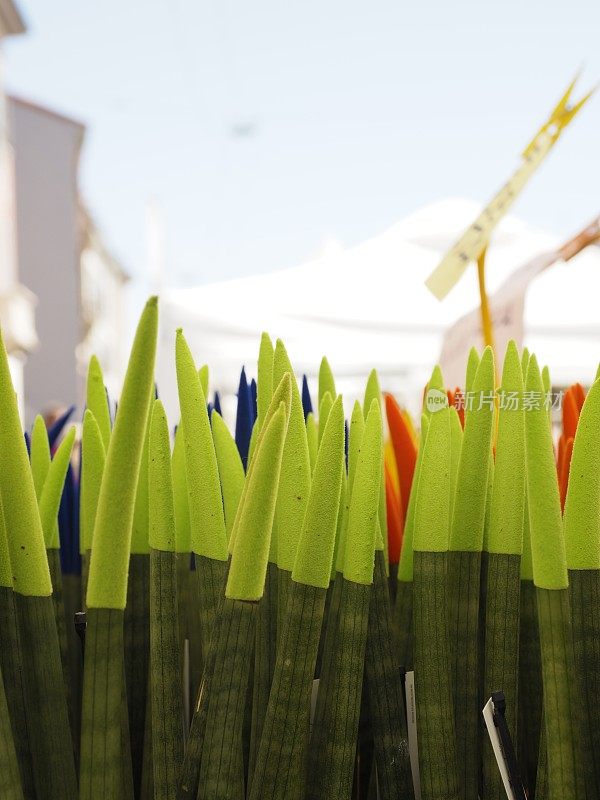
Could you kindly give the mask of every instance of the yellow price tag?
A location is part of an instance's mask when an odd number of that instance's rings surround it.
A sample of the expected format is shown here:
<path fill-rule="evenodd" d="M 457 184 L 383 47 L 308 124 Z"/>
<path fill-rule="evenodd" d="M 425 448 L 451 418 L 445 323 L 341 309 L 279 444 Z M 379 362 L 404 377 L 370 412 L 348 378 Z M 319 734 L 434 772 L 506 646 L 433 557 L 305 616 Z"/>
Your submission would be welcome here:
<path fill-rule="evenodd" d="M 488 244 L 492 232 L 557 141 L 562 132 L 592 95 L 595 88 L 574 105 L 569 106 L 569 99 L 576 82 L 577 76 L 572 82 L 546 121 L 522 153 L 522 162 L 513 174 L 472 224 L 444 257 L 440 263 L 427 279 L 425 284 L 440 301 L 444 298 L 463 275 L 469 263 L 477 260 Z"/>

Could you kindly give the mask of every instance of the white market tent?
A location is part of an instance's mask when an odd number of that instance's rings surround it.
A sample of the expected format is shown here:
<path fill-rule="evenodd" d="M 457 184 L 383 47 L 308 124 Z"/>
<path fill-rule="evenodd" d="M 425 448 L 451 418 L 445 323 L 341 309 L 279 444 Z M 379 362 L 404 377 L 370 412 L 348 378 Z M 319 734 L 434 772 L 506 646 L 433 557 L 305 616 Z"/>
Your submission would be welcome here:
<path fill-rule="evenodd" d="M 182 327 L 198 364 L 209 363 L 212 386 L 232 401 L 242 364 L 254 376 L 261 331 L 283 339 L 298 375 L 307 374 L 314 397 L 320 358 L 326 353 L 336 376 L 337 387 L 348 403 L 361 395 L 368 372 L 373 366 L 379 371 L 382 387 L 416 410 L 422 388 L 440 353 L 445 330 L 466 312 L 478 305 L 476 270 L 473 266 L 441 304 L 423 284 L 443 255 L 482 209 L 469 200 L 449 199 L 424 207 L 381 234 L 352 248 L 329 251 L 304 264 L 276 272 L 171 291 L 162 298 L 162 320 L 157 372 L 159 387 L 171 419 L 177 420 L 177 399 L 173 361 L 175 328 Z M 555 384 L 592 380 L 600 355 L 600 316 L 597 309 L 600 292 L 600 248 L 590 247 L 567 263 L 558 263 L 536 279 L 529 289 L 525 306 L 525 343 L 538 354 L 540 362 L 549 364 Z M 499 224 L 487 254 L 487 281 L 490 294 L 515 269 L 562 244 L 561 238 L 531 227 L 510 215 Z"/>

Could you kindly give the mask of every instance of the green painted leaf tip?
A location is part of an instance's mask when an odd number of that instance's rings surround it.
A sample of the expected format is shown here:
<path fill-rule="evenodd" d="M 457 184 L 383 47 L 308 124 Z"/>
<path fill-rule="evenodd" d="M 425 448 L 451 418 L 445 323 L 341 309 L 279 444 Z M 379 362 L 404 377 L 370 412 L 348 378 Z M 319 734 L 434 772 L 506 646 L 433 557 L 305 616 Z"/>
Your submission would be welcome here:
<path fill-rule="evenodd" d="M 529 365 L 530 353 L 527 347 L 524 347 L 522 351 L 521 358 L 521 368 L 523 376 L 523 380 L 525 381 L 527 375 L 528 365 Z"/>
<path fill-rule="evenodd" d="M 563 521 L 565 538 L 567 565 L 569 569 L 583 570 L 600 569 L 600 449 L 598 445 L 600 437 L 600 379 L 590 388 L 582 408 L 574 441 Z"/>
<path fill-rule="evenodd" d="M 436 389 L 440 391 L 446 392 L 445 383 L 440 365 L 436 364 L 433 369 L 432 373 L 427 385 L 429 389 Z"/>
<path fill-rule="evenodd" d="M 82 451 L 80 501 L 80 550 L 82 554 L 91 550 L 99 495 L 104 470 L 106 454 L 101 432 L 94 415 L 90 409 L 85 410 L 82 431 Z"/>
<path fill-rule="evenodd" d="M 382 449 L 380 491 L 378 518 L 378 529 L 376 532 L 376 549 L 385 551 L 387 564 L 387 510 L 385 492 L 385 477 L 383 461 L 383 431 L 382 434 L 381 445 Z M 381 392 L 379 380 L 376 370 L 374 368 L 370 374 L 366 386 L 363 407 L 363 412 L 366 416 L 370 411 L 374 401 L 381 412 Z M 385 531 L 385 539 L 382 533 Z"/>
<path fill-rule="evenodd" d="M 34 484 L 20 419 L 5 346 L 0 331 L 0 406 L 2 410 L 2 423 L 0 427 L 0 488 L 6 529 L 9 537 L 8 541 L 14 589 L 21 594 L 35 596 L 50 596 L 52 589 Z"/>
<path fill-rule="evenodd" d="M 481 551 L 483 544 L 487 488 L 487 481 L 494 413 L 494 398 L 495 370 L 492 349 L 486 346 L 471 388 L 473 404 L 466 419 L 456 482 L 450 540 L 450 550 L 464 552 L 474 552 Z"/>
<path fill-rule="evenodd" d="M 51 456 L 47 430 L 45 422 L 41 415 L 37 415 L 32 429 L 31 446 L 31 466 L 36 496 L 39 502 L 48 471 L 51 461 Z"/>
<path fill-rule="evenodd" d="M 252 427 L 248 449 L 248 455 L 247 462 L 248 466 L 251 463 L 256 447 L 257 440 L 259 432 L 260 431 L 257 418 Z"/>
<path fill-rule="evenodd" d="M 191 550 L 191 530 L 189 510 L 189 499 L 187 483 L 185 456 L 185 446 L 183 428 L 180 424 L 176 429 L 172 455 L 172 473 L 176 536 L 176 552 L 189 554 Z"/>
<path fill-rule="evenodd" d="M 87 596 L 87 607 L 124 609 L 126 602 L 130 545 L 135 499 L 147 419 L 154 387 L 154 369 L 158 324 L 157 297 L 152 297 L 147 302 L 137 327 L 114 425 L 107 453 L 104 473 L 98 503 L 89 573 Z"/>
<path fill-rule="evenodd" d="M 324 395 L 320 403 L 319 410 L 318 441 L 320 446 L 327 423 L 328 418 L 334 403 L 334 397 L 327 391 Z"/>
<path fill-rule="evenodd" d="M 544 366 L 541 372 L 544 395 L 545 406 L 549 424 L 552 425 L 552 412 L 551 403 L 546 401 L 551 397 L 552 385 L 550 373 L 548 366 Z"/>
<path fill-rule="evenodd" d="M 217 411 L 213 410 L 211 416 L 213 436 L 223 497 L 227 537 L 229 541 L 241 495 L 244 487 L 245 473 L 236 443 L 226 424 Z"/>
<path fill-rule="evenodd" d="M 365 427 L 365 420 L 360 402 L 355 400 L 351 417 L 349 437 L 348 468 L 348 488 L 351 493 L 352 488 Z"/>
<path fill-rule="evenodd" d="M 273 393 L 271 401 L 266 413 L 264 422 L 260 432 L 255 436 L 255 448 L 257 452 L 266 429 L 269 423 L 282 404 L 286 411 L 286 427 L 288 422 L 292 401 L 292 376 L 287 372 L 282 378 Z M 237 528 L 240 522 L 241 512 L 248 489 L 250 476 L 254 468 L 254 457 L 249 462 L 247 473 L 233 526 L 228 545 L 229 554 L 233 552 Z M 269 559 L 272 563 L 276 563 L 276 526 L 274 523 L 271 535 L 271 551 Z"/>
<path fill-rule="evenodd" d="M 278 338 L 275 349 L 273 372 L 273 381 L 276 386 L 286 373 L 290 373 L 292 394 L 290 413 L 279 482 L 275 521 L 277 532 L 277 565 L 282 569 L 291 572 L 294 565 L 297 547 L 310 492 L 311 478 L 311 471 L 306 428 L 300 394 L 288 356 L 283 343 Z"/>
<path fill-rule="evenodd" d="M 102 369 L 98 359 L 95 355 L 92 355 L 88 367 L 86 391 L 86 406 L 93 413 L 101 433 L 105 451 L 107 450 L 109 444 L 111 433 L 111 420 L 110 413 Z"/>
<path fill-rule="evenodd" d="M 228 558 L 226 529 L 217 461 L 205 398 L 191 352 L 182 332 L 178 331 L 176 337 L 176 369 L 181 416 L 185 445 L 186 465 L 191 531 L 191 548 L 194 553 L 212 559 L 224 561 Z"/>
<path fill-rule="evenodd" d="M 423 400 L 423 411 L 428 417 L 433 411 L 437 411 L 441 407 L 448 406 L 448 400 L 443 375 L 439 365 L 435 365 L 429 380 L 427 384 Z"/>
<path fill-rule="evenodd" d="M 450 514 L 452 519 L 457 490 L 457 485 L 459 473 L 459 465 L 461 456 L 464 433 L 456 407 L 450 406 L 450 413 L 451 450 L 450 471 L 450 495 L 451 501 Z"/>
<path fill-rule="evenodd" d="M 366 384 L 363 402 L 363 412 L 366 417 L 370 412 L 372 400 L 376 400 L 379 407 L 381 408 L 381 390 L 377 372 L 374 368 L 370 373 Z"/>
<path fill-rule="evenodd" d="M 174 552 L 176 535 L 171 464 L 171 456 L 169 430 L 166 414 L 161 401 L 157 399 L 153 402 L 150 421 L 148 457 L 149 515 L 149 544 L 152 549 L 168 552 Z"/>
<path fill-rule="evenodd" d="M 566 559 L 558 485 L 551 433 L 543 400 L 543 384 L 536 357 L 532 355 L 529 360 L 525 391 L 540 399 L 539 407 L 525 410 L 525 430 L 528 496 L 533 573 L 533 579 L 536 586 L 547 589 L 562 589 L 568 586 Z"/>
<path fill-rule="evenodd" d="M 77 430 L 72 426 L 62 440 L 50 464 L 40 499 L 40 517 L 46 548 L 58 549 L 60 545 L 58 526 L 58 512 L 65 479 Z"/>
<path fill-rule="evenodd" d="M 505 356 L 499 398 L 499 415 L 495 465 L 490 508 L 490 518 L 487 543 L 488 552 L 521 555 L 523 547 L 523 522 L 525 510 L 526 473 L 525 452 L 525 422 L 523 406 L 523 381 L 520 358 L 515 342 L 511 340 L 508 345 Z"/>
<path fill-rule="evenodd" d="M 208 398 L 209 388 L 209 367 L 205 364 L 198 369 L 198 374 L 200 382 L 205 399 Z"/>
<path fill-rule="evenodd" d="M 413 477 L 413 481 L 408 504 L 398 571 L 398 580 L 411 583 L 413 579 L 413 553 L 415 518 L 416 504 L 422 464 L 422 460 L 425 443 L 427 439 L 429 423 L 429 418 L 424 413 L 421 418 L 421 433 Z"/>
<path fill-rule="evenodd" d="M 324 588 L 329 586 L 331 574 L 344 466 L 344 415 L 342 399 L 340 395 L 336 400 L 328 416 L 317 458 L 307 508 L 291 578 L 296 582 Z"/>
<path fill-rule="evenodd" d="M 600 364 L 599 364 L 596 371 L 594 382 L 598 380 L 600 377 Z"/>
<path fill-rule="evenodd" d="M 234 537 L 233 550 L 225 595 L 231 599 L 258 601 L 263 595 L 271 534 L 274 518 L 287 423 L 286 407 L 281 403 L 279 408 L 265 424 L 263 434 L 258 444 L 252 470 L 248 475 L 248 488 L 244 495 Z"/>
<path fill-rule="evenodd" d="M 382 468 L 382 422 L 380 409 L 377 403 L 373 402 L 370 407 L 359 452 L 350 500 L 346 536 L 343 574 L 345 579 L 360 584 L 371 584 L 373 579 L 374 559 L 378 522 L 379 499 Z"/>
<path fill-rule="evenodd" d="M 480 362 L 480 355 L 475 347 L 471 347 L 468 355 L 465 380 L 465 392 L 471 391 L 473 384 Z"/>
<path fill-rule="evenodd" d="M 333 401 L 337 395 L 334 376 L 332 370 L 326 357 L 324 355 L 319 366 L 318 385 L 318 403 L 320 408 L 326 393 L 329 393 Z"/>
<path fill-rule="evenodd" d="M 274 350 L 272 342 L 268 334 L 263 332 L 261 338 L 258 360 L 257 377 L 257 413 L 258 429 L 260 430 L 264 423 L 265 417 L 271 401 L 274 387 L 273 384 L 273 368 Z"/>
<path fill-rule="evenodd" d="M 318 432 L 314 414 L 313 412 L 309 412 L 306 419 L 307 434 L 307 438 L 311 468 L 314 473 L 318 450 Z"/>
<path fill-rule="evenodd" d="M 146 425 L 135 498 L 130 549 L 131 554 L 149 554 L 149 540 L 149 485 L 148 472 L 149 450 L 150 426 L 152 409 L 151 405 Z"/>
<path fill-rule="evenodd" d="M 448 550 L 450 530 L 450 508 L 451 500 L 450 493 L 451 455 L 450 409 L 446 407 L 430 414 L 428 430 L 421 463 L 416 502 L 413 541 L 413 550 L 424 552 L 442 552 Z"/>

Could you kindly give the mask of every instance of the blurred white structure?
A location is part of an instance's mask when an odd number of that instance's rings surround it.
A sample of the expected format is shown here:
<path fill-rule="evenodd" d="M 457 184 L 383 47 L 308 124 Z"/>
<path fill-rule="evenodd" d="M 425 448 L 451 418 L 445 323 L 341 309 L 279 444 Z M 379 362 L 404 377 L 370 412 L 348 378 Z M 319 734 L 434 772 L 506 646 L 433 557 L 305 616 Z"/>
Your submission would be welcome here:
<path fill-rule="evenodd" d="M 442 303 L 433 297 L 423 283 L 442 256 L 481 210 L 476 202 L 452 198 L 422 208 L 378 236 L 347 250 L 328 252 L 308 263 L 274 273 L 169 292 L 162 302 L 162 327 L 158 366 L 159 390 L 175 420 L 177 404 L 173 362 L 174 330 L 182 325 L 197 362 L 211 365 L 211 386 L 232 397 L 242 364 L 254 376 L 261 330 L 284 340 L 298 374 L 307 373 L 314 396 L 320 358 L 327 354 L 346 402 L 361 395 L 370 368 L 377 367 L 383 388 L 393 392 L 414 411 L 419 405 L 423 385 L 440 354 L 445 330 L 479 302 L 475 265 Z M 549 364 L 555 383 L 592 380 L 600 354 L 600 319 L 597 308 L 600 285 L 600 250 L 592 246 L 566 264 L 557 264 L 533 282 L 525 303 L 526 344 L 536 351 L 542 363 Z M 499 226 L 487 254 L 487 280 L 490 293 L 516 268 L 563 243 L 554 235 L 531 227 L 510 215 Z"/>
<path fill-rule="evenodd" d="M 1 55 L 0 51 L 0 321 L 16 391 L 21 399 L 23 386 L 23 364 L 27 354 L 38 344 L 34 322 L 35 297 L 21 282 L 16 244 L 16 230 L 14 158 L 11 133 L 9 129 L 6 95 L 4 91 Z M 11 0 L 0 0 L 0 48 L 5 37 L 21 34 L 25 31 L 25 27 L 17 9 Z"/>
<path fill-rule="evenodd" d="M 16 217 L 19 271 L 23 281 L 37 297 L 36 320 L 39 344 L 26 362 L 24 374 L 25 420 L 29 424 L 35 414 L 75 403 L 81 405 L 84 399 L 85 371 L 90 354 L 96 352 L 101 361 L 109 388 L 114 391 L 122 379 L 124 326 L 122 289 L 127 278 L 119 265 L 107 250 L 81 201 L 78 188 L 79 159 L 85 131 L 81 123 L 50 110 L 11 96 L 8 107 L 10 128 L 15 155 Z"/>

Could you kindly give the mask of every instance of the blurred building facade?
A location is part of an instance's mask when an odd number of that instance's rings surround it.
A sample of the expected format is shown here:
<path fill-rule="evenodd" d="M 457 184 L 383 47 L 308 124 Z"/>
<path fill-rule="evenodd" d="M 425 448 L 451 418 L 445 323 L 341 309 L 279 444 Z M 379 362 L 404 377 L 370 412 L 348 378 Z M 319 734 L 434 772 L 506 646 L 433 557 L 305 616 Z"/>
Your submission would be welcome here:
<path fill-rule="evenodd" d="M 26 27 L 12 0 L 0 0 L 0 319 L 4 341 L 8 354 L 14 385 L 19 397 L 23 397 L 23 366 L 27 356 L 38 344 L 34 322 L 35 296 L 22 281 L 16 238 L 15 172 L 14 153 L 5 90 L 1 47 L 6 37 L 22 34 Z"/>
<path fill-rule="evenodd" d="M 23 384 L 26 423 L 30 424 L 35 414 L 74 404 L 83 405 L 86 367 L 91 352 L 97 353 L 104 369 L 109 390 L 115 392 L 122 369 L 122 345 L 124 333 L 123 288 L 128 277 L 105 246 L 97 229 L 81 200 L 78 185 L 80 157 L 86 128 L 75 120 L 19 98 L 8 97 L 9 127 L 14 150 L 16 215 L 16 236 L 20 277 L 37 298 L 36 321 L 38 344 L 29 355 L 24 366 Z"/>

